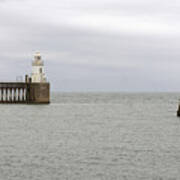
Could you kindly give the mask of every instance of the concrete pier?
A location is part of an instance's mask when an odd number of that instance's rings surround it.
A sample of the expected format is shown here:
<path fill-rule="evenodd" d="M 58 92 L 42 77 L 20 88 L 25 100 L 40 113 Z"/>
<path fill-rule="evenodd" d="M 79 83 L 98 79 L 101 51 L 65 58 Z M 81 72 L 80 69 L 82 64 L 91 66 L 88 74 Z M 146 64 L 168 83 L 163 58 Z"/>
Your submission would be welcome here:
<path fill-rule="evenodd" d="M 50 103 L 50 84 L 46 82 L 47 83 L 30 83 L 28 84 L 27 95 L 27 99 L 28 103 L 35 104 L 46 104 Z"/>
<path fill-rule="evenodd" d="M 49 83 L 38 83 L 24 82 L 20 83 L 16 82 L 1 82 L 0 85 L 0 103 L 7 103 L 32 104 L 46 104 L 50 103 L 50 87 Z"/>
<path fill-rule="evenodd" d="M 27 92 L 28 84 L 26 83 L 9 82 L 8 82 L 1 82 L 0 85 L 0 103 L 26 103 L 27 101 Z"/>

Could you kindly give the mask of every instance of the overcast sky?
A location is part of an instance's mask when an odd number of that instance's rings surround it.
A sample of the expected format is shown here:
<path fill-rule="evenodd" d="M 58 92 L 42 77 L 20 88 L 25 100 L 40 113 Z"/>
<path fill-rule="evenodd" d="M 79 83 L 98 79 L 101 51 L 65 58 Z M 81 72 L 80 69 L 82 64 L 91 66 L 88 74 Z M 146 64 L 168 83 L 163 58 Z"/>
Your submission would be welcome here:
<path fill-rule="evenodd" d="M 16 77 L 27 73 L 31 73 L 31 63 L 33 55 L 36 51 L 40 51 L 44 60 L 46 73 L 54 91 L 180 91 L 180 7 L 180 1 L 176 0 L 89 0 L 0 0 L 0 81 L 14 81 Z"/>

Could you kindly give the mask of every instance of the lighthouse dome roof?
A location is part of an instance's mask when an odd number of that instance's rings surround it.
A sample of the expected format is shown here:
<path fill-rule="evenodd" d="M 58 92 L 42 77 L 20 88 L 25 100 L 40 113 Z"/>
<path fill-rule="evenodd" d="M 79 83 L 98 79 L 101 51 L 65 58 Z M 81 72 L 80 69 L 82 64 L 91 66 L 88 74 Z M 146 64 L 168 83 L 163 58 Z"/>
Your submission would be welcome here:
<path fill-rule="evenodd" d="M 34 56 L 41 56 L 40 52 L 36 52 Z"/>

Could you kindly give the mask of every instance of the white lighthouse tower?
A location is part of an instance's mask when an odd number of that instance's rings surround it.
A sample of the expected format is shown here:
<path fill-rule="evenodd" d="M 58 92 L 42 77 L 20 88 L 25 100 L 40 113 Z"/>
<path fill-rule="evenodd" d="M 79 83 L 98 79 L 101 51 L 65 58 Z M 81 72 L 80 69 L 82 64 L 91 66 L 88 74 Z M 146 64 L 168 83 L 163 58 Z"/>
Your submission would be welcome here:
<path fill-rule="evenodd" d="M 39 52 L 35 53 L 33 62 L 32 63 L 32 76 L 31 74 L 32 82 L 33 82 L 37 83 L 46 82 L 46 79 L 44 71 L 44 64 L 41 58 L 41 56 Z"/>

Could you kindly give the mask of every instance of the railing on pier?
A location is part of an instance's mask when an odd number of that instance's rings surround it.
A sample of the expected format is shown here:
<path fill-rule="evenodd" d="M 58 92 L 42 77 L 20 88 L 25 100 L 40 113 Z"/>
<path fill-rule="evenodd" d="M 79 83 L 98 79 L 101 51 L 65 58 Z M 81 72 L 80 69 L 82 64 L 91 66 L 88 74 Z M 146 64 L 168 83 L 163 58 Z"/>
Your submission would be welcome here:
<path fill-rule="evenodd" d="M 26 103 L 27 101 L 27 83 L 23 83 L 13 82 L 15 83 L 7 82 L 9 83 L 5 82 L 4 83 L 0 83 L 0 103 Z"/>

